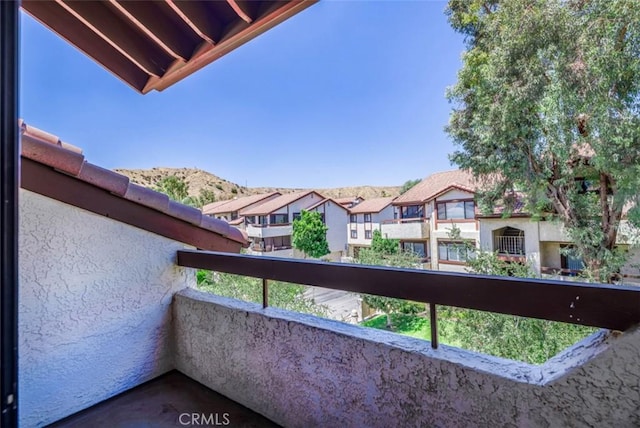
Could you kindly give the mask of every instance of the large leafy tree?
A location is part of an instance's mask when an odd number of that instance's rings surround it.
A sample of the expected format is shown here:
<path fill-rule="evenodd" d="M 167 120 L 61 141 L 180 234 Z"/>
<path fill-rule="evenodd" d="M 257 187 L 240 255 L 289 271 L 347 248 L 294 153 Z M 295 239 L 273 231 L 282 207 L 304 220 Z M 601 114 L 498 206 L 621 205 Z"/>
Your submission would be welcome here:
<path fill-rule="evenodd" d="M 299 219 L 294 220 L 293 224 L 292 243 L 293 247 L 303 252 L 308 256 L 314 258 L 319 258 L 329 253 L 329 249 L 326 234 L 328 229 L 322 220 L 321 214 L 317 212 L 312 212 L 303 210 Z"/>
<path fill-rule="evenodd" d="M 458 166 L 471 170 L 485 187 L 478 197 L 485 210 L 501 199 L 507 206 L 523 194 L 532 213 L 557 219 L 563 224 L 588 269 L 598 280 L 607 281 L 622 262 L 614 250 L 624 206 L 633 207 L 628 215 L 631 220 L 639 219 L 637 201 L 640 185 L 640 0 L 524 0 L 520 1 L 478 0 L 449 0 L 447 11 L 451 25 L 465 37 L 467 47 L 457 82 L 447 94 L 454 107 L 447 130 L 459 149 L 450 157 Z"/>

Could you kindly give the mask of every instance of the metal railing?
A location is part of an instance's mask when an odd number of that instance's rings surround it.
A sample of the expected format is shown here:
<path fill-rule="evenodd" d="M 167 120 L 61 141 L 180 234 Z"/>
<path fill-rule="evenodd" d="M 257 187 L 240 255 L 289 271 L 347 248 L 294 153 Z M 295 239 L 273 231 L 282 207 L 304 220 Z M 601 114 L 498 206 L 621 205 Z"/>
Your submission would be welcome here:
<path fill-rule="evenodd" d="M 524 237 L 520 236 L 496 236 L 494 239 L 494 247 L 498 252 L 499 254 L 518 255 L 525 255 L 525 244 Z"/>
<path fill-rule="evenodd" d="M 430 218 L 431 217 L 416 217 L 414 218 L 410 218 L 390 219 L 384 220 L 383 219 L 382 224 L 393 224 L 414 223 L 425 223 L 429 222 Z"/>
<path fill-rule="evenodd" d="M 640 287 L 599 284 L 480 275 L 326 262 L 190 250 L 182 250 L 177 252 L 177 264 L 186 267 L 197 268 L 258 278 L 263 279 L 263 306 L 268 307 L 267 293 L 268 281 L 272 280 L 403 299 L 429 303 L 430 307 L 432 348 L 438 347 L 437 316 L 437 304 L 491 312 L 623 331 L 640 321 Z"/>

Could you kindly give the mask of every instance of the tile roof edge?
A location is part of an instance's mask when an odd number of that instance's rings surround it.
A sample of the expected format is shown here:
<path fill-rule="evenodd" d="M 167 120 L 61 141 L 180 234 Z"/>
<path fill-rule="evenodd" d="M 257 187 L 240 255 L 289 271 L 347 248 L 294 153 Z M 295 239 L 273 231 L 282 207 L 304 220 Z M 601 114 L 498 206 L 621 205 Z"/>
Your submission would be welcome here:
<path fill-rule="evenodd" d="M 268 215 L 279 209 L 280 209 L 307 196 L 312 193 L 314 193 L 321 197 L 321 198 L 326 199 L 323 195 L 318 192 L 314 190 L 310 190 L 303 193 L 297 198 L 275 208 L 273 208 L 267 212 L 261 212 L 251 213 L 251 209 L 247 211 L 249 211 L 251 216 L 256 215 Z M 289 195 L 295 193 L 301 193 L 299 192 L 293 192 L 289 193 L 282 194 L 279 196 L 284 196 Z M 240 209 L 239 214 L 244 216 L 246 214 L 246 210 L 244 213 Z M 263 204 L 260 204 L 252 208 L 253 209 L 257 209 Z M 270 202 L 274 200 L 272 200 L 263 202 L 266 203 Z"/>
<path fill-rule="evenodd" d="M 158 211 L 168 216 L 188 223 L 205 230 L 212 231 L 224 237 L 240 243 L 244 246 L 248 246 L 248 241 L 244 236 L 229 229 L 234 229 L 222 220 L 214 219 L 203 214 L 197 209 L 172 201 L 164 194 L 133 183 L 124 175 L 101 167 L 86 161 L 81 149 L 63 142 L 56 136 L 34 127 L 20 120 L 19 125 L 22 138 L 21 156 L 60 171 L 76 179 L 87 183 L 111 193 L 116 196 Z M 194 210 L 198 212 L 197 216 Z"/>

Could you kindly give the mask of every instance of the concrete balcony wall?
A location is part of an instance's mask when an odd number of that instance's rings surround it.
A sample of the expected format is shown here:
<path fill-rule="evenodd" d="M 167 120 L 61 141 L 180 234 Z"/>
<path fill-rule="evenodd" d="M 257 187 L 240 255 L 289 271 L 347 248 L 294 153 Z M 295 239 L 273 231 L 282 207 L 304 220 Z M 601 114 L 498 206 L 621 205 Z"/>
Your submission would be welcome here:
<path fill-rule="evenodd" d="M 381 230 L 382 236 L 390 239 L 413 240 L 426 240 L 429 236 L 430 227 L 429 220 L 425 221 L 394 223 L 383 223 L 381 226 Z"/>
<path fill-rule="evenodd" d="M 277 225 L 271 226 L 259 227 L 252 225 L 247 225 L 246 230 L 249 237 L 265 238 L 292 235 L 292 227 L 291 223 L 286 225 Z"/>
<path fill-rule="evenodd" d="M 173 353 L 170 304 L 176 291 L 195 284 L 195 271 L 175 266 L 176 250 L 185 249 L 185 245 L 21 189 L 20 194 L 19 265 L 20 283 L 19 308 L 19 363 L 20 427 L 32 427 L 46 425 L 104 400 L 173 369 Z"/>
<path fill-rule="evenodd" d="M 637 327 L 617 337 L 602 330 L 539 367 L 482 355 L 446 346 L 433 351 L 426 341 L 271 308 L 264 310 L 257 305 L 240 302 L 187 289 L 176 294 L 173 308 L 177 346 L 176 366 L 181 372 L 280 424 L 289 427 L 317 427 L 336 426 L 355 427 L 430 426 L 436 427 L 479 426 L 557 427 L 562 426 L 640 426 L 638 407 L 640 400 L 640 331 Z"/>
<path fill-rule="evenodd" d="M 560 223 L 553 221 L 539 221 L 539 233 L 540 241 L 557 242 L 570 242 L 570 239 L 568 235 L 564 230 L 564 227 Z"/>

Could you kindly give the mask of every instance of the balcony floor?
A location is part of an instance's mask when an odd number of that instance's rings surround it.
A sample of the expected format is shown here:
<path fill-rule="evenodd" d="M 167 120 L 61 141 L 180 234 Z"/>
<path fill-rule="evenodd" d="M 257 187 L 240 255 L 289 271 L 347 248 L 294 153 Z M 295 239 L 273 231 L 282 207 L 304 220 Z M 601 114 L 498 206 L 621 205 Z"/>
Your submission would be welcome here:
<path fill-rule="evenodd" d="M 156 379 L 146 383 L 50 425 L 57 428 L 83 427 L 104 428 L 118 427 L 129 428 L 147 427 L 152 428 L 194 426 L 199 425 L 191 422 L 191 414 L 203 415 L 207 418 L 217 418 L 217 425 L 223 426 L 247 428 L 278 427 L 275 423 L 239 404 L 217 393 L 177 371 L 173 371 Z M 210 419 L 208 424 L 201 420 L 200 425 L 216 425 L 215 419 Z M 228 424 L 224 424 L 225 420 L 223 414 L 228 413 Z M 190 414 L 182 417 L 182 425 L 179 419 L 185 413 Z"/>

